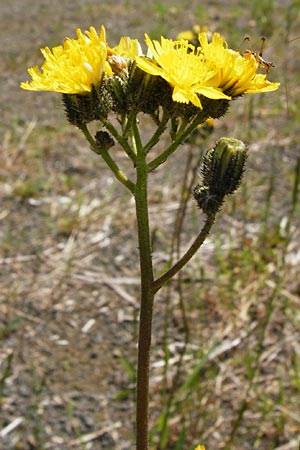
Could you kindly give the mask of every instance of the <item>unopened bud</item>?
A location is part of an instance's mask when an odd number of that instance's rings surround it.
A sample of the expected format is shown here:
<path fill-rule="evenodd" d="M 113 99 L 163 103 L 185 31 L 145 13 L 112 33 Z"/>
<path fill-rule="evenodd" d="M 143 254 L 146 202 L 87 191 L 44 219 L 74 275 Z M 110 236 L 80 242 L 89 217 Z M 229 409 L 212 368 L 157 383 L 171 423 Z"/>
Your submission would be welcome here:
<path fill-rule="evenodd" d="M 207 118 L 209 117 L 215 119 L 222 117 L 227 111 L 229 107 L 229 100 L 225 99 L 210 99 L 206 97 L 202 96 L 200 98 L 203 109 L 206 113 L 207 114 Z"/>
<path fill-rule="evenodd" d="M 172 92 L 169 84 L 159 76 L 149 74 L 145 72 L 133 63 L 130 69 L 128 90 L 127 92 L 129 108 L 146 113 L 147 114 L 154 115 L 158 112 L 159 107 L 172 100 L 171 93 Z"/>
<path fill-rule="evenodd" d="M 210 191 L 208 186 L 202 186 L 199 184 L 197 185 L 196 185 L 193 191 L 194 197 L 199 207 L 204 213 L 208 215 L 212 213 L 216 213 L 220 208 L 223 202 L 223 198 L 218 195 L 211 192 Z"/>
<path fill-rule="evenodd" d="M 63 94 L 62 97 L 66 115 L 69 122 L 73 125 L 81 127 L 82 125 L 101 118 L 106 118 L 112 106 L 112 100 L 103 83 L 99 87 L 95 88 L 93 85 L 91 92 L 83 94 Z"/>
<path fill-rule="evenodd" d="M 222 205 L 225 196 L 231 194 L 237 189 L 241 182 L 245 167 L 245 163 L 247 158 L 247 147 L 243 142 L 233 138 L 220 138 L 217 142 L 214 148 L 208 151 L 204 156 L 202 170 L 203 182 L 202 186 L 198 185 L 194 188 L 194 196 L 200 208 L 207 214 L 212 213 L 216 213 Z"/>
<path fill-rule="evenodd" d="M 112 99 L 112 109 L 118 113 L 122 113 L 122 112 L 126 111 L 127 97 L 127 77 L 125 71 L 123 71 L 116 75 L 109 77 L 104 80 L 104 84 Z"/>
<path fill-rule="evenodd" d="M 109 148 L 113 147 L 115 144 L 114 140 L 107 131 L 97 131 L 95 136 L 95 140 L 98 146 L 105 150 L 109 150 Z"/>
<path fill-rule="evenodd" d="M 208 151 L 204 157 L 202 170 L 203 180 L 203 185 L 208 186 L 211 192 L 224 196 L 233 193 L 238 187 L 241 181 L 244 172 L 247 155 L 247 147 L 243 142 L 233 138 L 220 138 L 217 142 L 214 148 Z"/>

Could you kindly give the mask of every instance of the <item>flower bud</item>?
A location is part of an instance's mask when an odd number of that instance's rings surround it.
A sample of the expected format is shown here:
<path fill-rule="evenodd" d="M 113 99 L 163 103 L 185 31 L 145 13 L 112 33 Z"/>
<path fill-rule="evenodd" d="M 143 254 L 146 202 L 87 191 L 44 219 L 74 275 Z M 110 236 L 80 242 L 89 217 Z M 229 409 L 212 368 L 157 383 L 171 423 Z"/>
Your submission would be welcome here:
<path fill-rule="evenodd" d="M 243 142 L 233 138 L 220 138 L 217 142 L 214 148 L 208 151 L 203 158 L 202 172 L 203 182 L 202 186 L 198 185 L 194 188 L 194 196 L 200 208 L 207 214 L 212 213 L 216 213 L 222 205 L 225 196 L 231 194 L 237 189 L 241 182 L 244 171 L 247 154 L 247 147 Z"/>
<path fill-rule="evenodd" d="M 80 127 L 82 125 L 101 118 L 106 118 L 112 107 L 112 100 L 106 88 L 103 84 L 96 88 L 93 85 L 91 92 L 83 94 L 63 94 L 62 97 L 66 115 L 70 124 Z"/>
<path fill-rule="evenodd" d="M 130 69 L 127 96 L 128 105 L 129 109 L 132 109 L 146 113 L 146 114 L 155 115 L 158 110 L 159 106 L 172 102 L 172 94 L 171 89 L 168 83 L 160 77 L 146 73 L 134 63 L 133 63 Z"/>
<path fill-rule="evenodd" d="M 194 197 L 199 207 L 204 213 L 208 215 L 213 213 L 214 214 L 219 210 L 223 203 L 223 197 L 211 192 L 208 186 L 202 186 L 199 184 L 195 186 L 193 191 Z"/>
<path fill-rule="evenodd" d="M 95 140 L 98 146 L 105 150 L 109 150 L 109 148 L 113 147 L 115 144 L 114 140 L 107 131 L 104 131 L 100 130 L 102 131 L 97 131 L 95 136 Z"/>
<path fill-rule="evenodd" d="M 233 193 L 238 187 L 241 181 L 245 166 L 247 155 L 247 147 L 243 142 L 233 138 L 220 138 L 217 142 L 214 148 L 208 151 L 204 157 L 202 170 L 203 180 L 203 185 L 208 186 L 211 192 L 224 196 Z"/>
<path fill-rule="evenodd" d="M 67 94 L 63 94 L 62 99 L 64 107 L 68 122 L 73 125 L 80 127 L 81 125 L 89 122 L 94 119 L 92 117 L 91 111 L 88 112 L 87 110 L 91 109 L 86 107 L 89 103 L 89 95 Z"/>
<path fill-rule="evenodd" d="M 117 75 L 106 78 L 103 83 L 110 96 L 112 100 L 112 110 L 120 114 L 126 111 L 127 107 L 127 96 L 128 82 L 128 78 L 124 70 Z"/>
<path fill-rule="evenodd" d="M 207 114 L 207 118 L 209 117 L 213 119 L 217 119 L 223 116 L 227 111 L 229 107 L 229 100 L 223 99 L 212 99 L 202 96 L 200 96 L 203 109 L 206 113 Z"/>

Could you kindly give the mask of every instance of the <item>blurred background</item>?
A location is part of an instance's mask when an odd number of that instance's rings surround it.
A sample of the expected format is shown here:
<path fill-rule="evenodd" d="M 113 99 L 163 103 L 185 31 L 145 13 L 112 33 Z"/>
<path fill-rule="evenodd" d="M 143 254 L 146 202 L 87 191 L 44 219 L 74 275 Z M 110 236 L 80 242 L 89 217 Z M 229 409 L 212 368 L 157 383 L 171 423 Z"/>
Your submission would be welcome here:
<path fill-rule="evenodd" d="M 1 3 L 0 109 L 0 181 L 0 450 L 40 450 L 91 449 L 128 450 L 134 447 L 134 399 L 139 281 L 134 205 L 130 196 L 114 179 L 100 158 L 91 152 L 80 131 L 66 123 L 60 94 L 22 91 L 18 83 L 29 78 L 25 68 L 43 63 L 39 48 L 61 44 L 66 36 L 76 38 L 75 30 L 105 25 L 109 44 L 115 46 L 123 34 L 143 41 L 145 31 L 153 38 L 172 37 L 196 24 L 221 33 L 233 49 L 242 51 L 250 47 L 243 37 L 250 36 L 252 51 L 259 51 L 261 36 L 266 38 L 263 57 L 275 65 L 267 77 L 282 84 L 279 91 L 236 99 L 224 117 L 215 122 L 213 132 L 203 139 L 199 133 L 178 150 L 167 163 L 152 174 L 150 181 L 150 208 L 154 263 L 158 275 L 198 232 L 202 217 L 191 197 L 192 187 L 199 182 L 198 168 L 203 151 L 212 147 L 219 136 L 232 136 L 245 141 L 250 148 L 246 173 L 239 191 L 226 202 L 207 241 L 180 276 L 159 293 L 155 304 L 151 377 L 151 449 L 186 450 L 202 443 L 209 449 L 293 450 L 298 448 L 300 431 L 300 338 L 299 159 L 300 153 L 299 130 L 300 10 L 300 1 L 239 0 L 200 2 L 120 1 L 116 2 L 13 0 Z M 119 147 L 112 150 L 126 172 L 133 171 Z M 151 132 L 151 123 L 142 117 L 145 137 Z"/>

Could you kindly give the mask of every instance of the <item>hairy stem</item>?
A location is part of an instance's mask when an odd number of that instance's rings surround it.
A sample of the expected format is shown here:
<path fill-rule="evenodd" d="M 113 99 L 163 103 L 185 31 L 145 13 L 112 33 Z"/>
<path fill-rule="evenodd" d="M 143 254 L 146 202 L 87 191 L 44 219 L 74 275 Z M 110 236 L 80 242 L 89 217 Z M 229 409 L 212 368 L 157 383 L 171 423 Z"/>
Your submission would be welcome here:
<path fill-rule="evenodd" d="M 133 150 L 128 143 L 126 138 L 125 137 L 120 135 L 117 130 L 108 120 L 102 119 L 101 121 L 102 123 L 105 127 L 117 141 L 122 147 L 126 153 L 133 162 L 135 165 L 136 160 L 136 156 Z"/>
<path fill-rule="evenodd" d="M 91 135 L 86 125 L 81 125 L 81 129 L 86 138 L 90 144 L 93 151 L 101 156 L 112 171 L 116 178 L 133 194 L 135 190 L 135 184 L 130 180 L 126 176 L 121 170 L 116 163 L 111 157 L 109 153 L 106 149 L 102 149 L 95 141 Z"/>
<path fill-rule="evenodd" d="M 153 282 L 153 272 L 151 250 L 150 233 L 148 213 L 148 196 L 147 192 L 148 172 L 145 150 L 139 146 L 139 138 L 135 132 L 135 138 L 137 146 L 137 156 L 136 175 L 137 173 L 135 196 L 139 251 L 140 256 L 141 286 L 141 303 L 139 327 L 138 352 L 136 400 L 136 450 L 148 450 L 148 424 L 149 402 L 149 377 L 150 357 L 152 318 L 154 297 Z"/>
<path fill-rule="evenodd" d="M 208 216 L 204 225 L 200 232 L 190 247 L 184 255 L 163 275 L 154 281 L 153 285 L 155 293 L 166 283 L 180 271 L 188 262 L 194 255 L 203 243 L 208 235 L 211 228 L 215 220 L 215 214 L 211 214 L 213 215 Z"/>
<path fill-rule="evenodd" d="M 170 144 L 168 148 L 164 151 L 157 157 L 149 163 L 149 170 L 154 170 L 160 165 L 166 161 L 170 155 L 174 153 L 177 149 L 192 132 L 200 124 L 204 122 L 207 117 L 206 113 L 200 111 L 188 127 L 187 125 L 187 121 L 184 121 L 182 125 L 177 133 L 175 140 Z"/>

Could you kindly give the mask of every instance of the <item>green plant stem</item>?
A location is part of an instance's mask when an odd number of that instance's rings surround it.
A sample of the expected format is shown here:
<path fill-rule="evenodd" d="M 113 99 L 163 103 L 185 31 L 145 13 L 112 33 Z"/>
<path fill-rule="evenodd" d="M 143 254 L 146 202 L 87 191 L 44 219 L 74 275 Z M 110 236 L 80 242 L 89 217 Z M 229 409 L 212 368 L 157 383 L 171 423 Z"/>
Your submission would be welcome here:
<path fill-rule="evenodd" d="M 203 243 L 208 235 L 211 228 L 215 220 L 215 213 L 206 218 L 206 220 L 200 232 L 190 247 L 184 255 L 164 274 L 160 277 L 154 281 L 153 285 L 155 293 L 166 283 L 180 271 L 194 255 Z"/>
<path fill-rule="evenodd" d="M 125 121 L 123 121 L 122 126 L 122 134 L 125 139 L 126 139 L 131 135 L 132 127 L 136 122 L 136 117 L 137 113 L 135 109 L 131 109 L 128 115 L 127 116 Z"/>
<path fill-rule="evenodd" d="M 163 116 L 158 127 L 157 128 L 155 132 L 144 148 L 146 153 L 148 153 L 159 140 L 161 136 L 164 132 L 166 128 L 169 119 L 169 115 L 164 111 Z"/>
<path fill-rule="evenodd" d="M 150 232 L 148 212 L 148 196 L 147 192 L 148 174 L 148 170 L 144 148 L 138 146 L 139 140 L 136 139 L 137 148 L 136 183 L 135 197 L 138 237 L 139 252 L 140 256 L 141 296 L 138 348 L 137 379 L 136 396 L 136 450 L 148 450 L 148 422 L 149 400 L 149 376 L 150 358 L 151 336 L 153 305 L 154 298 L 153 279 L 153 272 L 151 250 Z"/>
<path fill-rule="evenodd" d="M 135 184 L 130 180 L 126 176 L 121 170 L 116 163 L 111 157 L 109 153 L 106 149 L 101 148 L 95 141 L 91 135 L 86 125 L 81 125 L 81 129 L 86 138 L 90 144 L 93 151 L 101 156 L 112 171 L 117 179 L 134 195 L 135 189 Z"/>
<path fill-rule="evenodd" d="M 170 155 L 176 151 L 180 144 L 182 144 L 187 137 L 191 134 L 193 130 L 197 128 L 198 125 L 204 122 L 208 115 L 202 111 L 195 117 L 195 118 L 189 126 L 186 126 L 188 122 L 184 121 L 181 127 L 179 132 L 177 133 L 176 138 L 168 148 L 164 151 L 156 158 L 149 163 L 148 166 L 150 171 L 154 170 L 160 165 L 165 162 Z"/>
<path fill-rule="evenodd" d="M 122 147 L 126 153 L 133 162 L 135 165 L 136 159 L 136 155 L 133 150 L 128 143 L 127 139 L 118 133 L 117 129 L 107 120 L 103 119 L 101 121 L 102 123 L 105 127 L 117 141 Z"/>
<path fill-rule="evenodd" d="M 141 138 L 137 124 L 136 119 L 132 124 L 132 130 L 131 139 L 133 143 L 132 148 L 136 151 L 136 155 L 139 151 L 139 158 L 141 153 L 144 155 L 146 155 L 145 148 L 143 148 L 143 146 Z M 146 161 L 144 156 L 143 160 L 143 164 L 146 164 Z M 145 166 L 146 174 L 148 171 L 147 166 Z M 141 157 L 139 160 L 141 164 Z"/>

